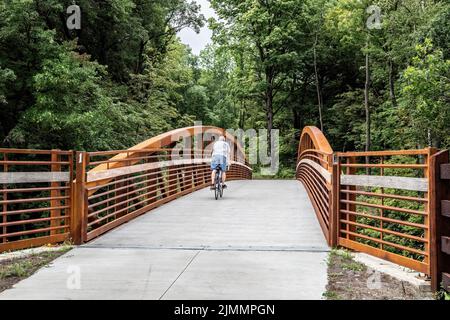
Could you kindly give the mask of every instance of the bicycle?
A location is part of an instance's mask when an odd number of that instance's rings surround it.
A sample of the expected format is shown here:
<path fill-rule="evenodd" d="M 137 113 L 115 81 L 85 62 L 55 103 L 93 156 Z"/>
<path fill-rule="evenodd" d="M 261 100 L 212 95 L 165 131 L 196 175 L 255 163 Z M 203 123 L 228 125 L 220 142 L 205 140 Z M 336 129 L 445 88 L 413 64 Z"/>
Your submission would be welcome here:
<path fill-rule="evenodd" d="M 218 164 L 215 169 L 215 181 L 214 188 L 215 198 L 217 201 L 219 197 L 222 198 L 223 194 L 222 172 L 221 166 L 222 165 Z"/>

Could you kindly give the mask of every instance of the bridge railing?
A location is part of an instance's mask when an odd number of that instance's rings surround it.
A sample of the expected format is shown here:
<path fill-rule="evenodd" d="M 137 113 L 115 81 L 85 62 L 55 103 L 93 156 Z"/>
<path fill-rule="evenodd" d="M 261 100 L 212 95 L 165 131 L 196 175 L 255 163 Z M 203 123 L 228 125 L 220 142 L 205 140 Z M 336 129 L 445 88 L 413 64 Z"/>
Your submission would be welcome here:
<path fill-rule="evenodd" d="M 203 134 L 207 131 L 216 135 L 225 134 L 222 129 L 211 127 L 192 128 L 167 133 L 127 150 L 100 152 L 77 152 L 77 174 L 75 190 L 77 200 L 75 210 L 79 216 L 74 219 L 81 222 L 74 231 L 73 237 L 76 243 L 88 241 L 119 225 L 167 202 L 202 188 L 210 184 L 211 171 L 210 166 L 211 149 L 206 145 L 209 141 L 200 142 L 195 149 L 196 143 L 190 140 L 194 138 L 194 133 Z M 232 136 L 227 136 L 232 147 L 232 153 L 230 170 L 227 174 L 227 180 L 246 179 L 251 179 L 251 169 L 247 164 L 241 147 Z M 177 147 L 178 135 L 188 140 L 187 147 Z"/>
<path fill-rule="evenodd" d="M 70 237 L 72 198 L 73 163 L 72 157 L 73 151 L 47 150 L 0 149 L 0 252 L 64 241 Z"/>
<path fill-rule="evenodd" d="M 92 152 L 80 152 L 49 150 L 0 149 L 0 252 L 62 242 L 69 239 L 78 244 L 88 241 L 121 224 L 162 204 L 208 185 L 210 177 L 211 138 L 225 135 L 231 146 L 231 167 L 227 175 L 227 180 L 251 179 L 252 172 L 247 162 L 243 148 L 235 138 L 220 128 L 196 126 L 174 130 L 155 137 L 127 150 Z"/>
<path fill-rule="evenodd" d="M 301 135 L 298 154 L 298 159 L 296 171 L 296 178 L 302 181 L 308 193 L 327 242 L 331 245 L 335 245 L 331 231 L 335 222 L 331 220 L 334 218 L 331 214 L 333 203 L 332 204 L 333 194 L 332 184 L 333 162 L 333 151 L 331 147 L 322 132 L 318 129 L 314 127 L 306 127 Z"/>
<path fill-rule="evenodd" d="M 421 150 L 373 152 L 358 152 L 336 153 L 337 172 L 340 183 L 336 186 L 337 198 L 338 232 L 338 244 L 342 246 L 367 253 L 430 275 L 430 217 L 429 206 L 430 202 L 429 191 L 429 161 L 435 149 L 428 148 Z"/>
<path fill-rule="evenodd" d="M 322 132 L 314 127 L 306 127 L 301 136 L 298 153 L 297 178 L 305 186 L 325 236 L 330 246 L 340 246 L 372 255 L 432 276 L 433 289 L 437 290 L 440 279 L 446 279 L 450 285 L 450 218 L 450 188 L 445 180 L 445 170 L 450 171 L 450 164 L 446 170 L 444 165 L 449 159 L 448 151 L 437 152 L 434 148 L 415 150 L 334 153 Z"/>

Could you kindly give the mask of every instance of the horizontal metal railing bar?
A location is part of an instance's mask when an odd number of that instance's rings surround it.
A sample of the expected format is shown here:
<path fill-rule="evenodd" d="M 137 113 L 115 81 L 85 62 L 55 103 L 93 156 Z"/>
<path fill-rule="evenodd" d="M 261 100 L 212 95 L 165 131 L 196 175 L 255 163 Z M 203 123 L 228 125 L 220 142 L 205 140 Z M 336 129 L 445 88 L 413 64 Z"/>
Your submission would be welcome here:
<path fill-rule="evenodd" d="M 151 148 L 147 149 L 134 149 L 118 150 L 98 151 L 91 152 L 87 152 L 87 155 L 91 156 L 97 156 L 117 154 L 141 153 L 155 152 L 159 152 L 177 150 L 183 151 L 183 148 Z M 190 152 L 197 151 L 202 151 L 202 149 L 195 149 L 190 148 L 184 150 L 189 150 Z"/>
<path fill-rule="evenodd" d="M 387 156 L 406 155 L 404 156 L 411 155 L 428 155 L 429 150 L 427 149 L 419 149 L 417 150 L 404 150 L 384 151 L 380 151 L 358 152 L 338 152 L 334 154 L 338 157 L 362 157 L 371 156 L 375 157 L 382 156 Z"/>
<path fill-rule="evenodd" d="M 331 153 L 329 153 L 321 150 L 315 149 L 307 149 L 303 150 L 300 154 L 300 158 L 302 155 L 302 154 L 309 153 L 315 153 L 320 154 L 325 156 L 329 156 L 333 154 Z"/>
<path fill-rule="evenodd" d="M 66 216 L 49 217 L 33 219 L 23 220 L 0 223 L 0 227 L 18 225 L 27 224 L 43 222 L 49 221 L 60 220 L 70 219 L 70 216 L 64 215 Z"/>
<path fill-rule="evenodd" d="M 357 163 L 347 164 L 344 163 L 339 165 L 342 167 L 355 168 L 361 167 L 362 168 L 389 168 L 408 169 L 424 169 L 428 167 L 426 164 L 359 164 Z"/>
<path fill-rule="evenodd" d="M 25 213 L 32 213 L 48 211 L 57 210 L 69 209 L 71 207 L 69 206 L 58 206 L 56 207 L 49 207 L 30 209 L 19 210 L 9 211 L 4 211 L 0 212 L 0 216 L 7 215 L 13 215 Z"/>
<path fill-rule="evenodd" d="M 343 219 L 341 219 L 340 222 L 346 224 L 359 227 L 373 230 L 379 232 L 383 234 L 389 234 L 400 237 L 401 238 L 407 238 L 411 240 L 417 241 L 419 242 L 428 243 L 429 241 L 428 239 L 415 236 L 404 233 L 398 232 L 391 230 L 383 228 L 373 226 L 356 222 Z"/>
<path fill-rule="evenodd" d="M 70 186 L 60 186 L 58 187 L 43 187 L 29 188 L 9 189 L 0 189 L 0 193 L 18 193 L 37 192 L 45 191 L 60 190 L 66 190 L 70 189 Z"/>
<path fill-rule="evenodd" d="M 420 255 L 429 256 L 429 253 L 425 251 L 419 250 L 390 242 L 375 238 L 365 235 L 353 232 L 352 231 L 340 230 L 340 232 L 346 234 L 364 239 L 375 242 L 376 243 L 385 245 L 390 246 L 395 248 L 413 253 L 419 254 Z"/>
<path fill-rule="evenodd" d="M 322 158 L 319 156 L 310 151 L 305 151 L 303 152 L 302 152 L 298 160 L 300 160 L 304 158 L 311 158 L 315 159 L 328 166 L 329 163 L 327 159 Z M 327 157 L 330 155 L 326 154 L 323 154 L 323 155 Z M 321 155 L 322 155 L 321 153 L 317 153 Z"/>
<path fill-rule="evenodd" d="M 409 214 L 427 216 L 428 214 L 424 211 L 420 211 L 409 209 L 408 209 L 397 207 L 382 205 L 375 204 L 364 202 L 354 201 L 342 199 L 341 198 L 340 202 L 346 204 L 351 204 L 360 206 L 371 207 L 379 209 L 391 211 L 395 211 Z"/>
<path fill-rule="evenodd" d="M 395 219 L 384 217 L 372 215 L 360 212 L 357 212 L 349 210 L 341 209 L 340 212 L 343 213 L 358 216 L 381 221 L 396 224 L 412 227 L 414 227 L 419 229 L 428 230 L 428 226 L 423 224 L 420 224 L 402 220 Z"/>
<path fill-rule="evenodd" d="M 48 155 L 52 154 L 63 155 L 72 155 L 72 151 L 52 150 L 46 150 L 28 149 L 0 148 L 0 153 L 9 154 L 41 154 Z"/>
<path fill-rule="evenodd" d="M 2 234 L 0 234 L 0 238 L 6 238 L 30 234 L 47 232 L 55 230 L 63 229 L 64 231 L 70 228 L 70 226 L 68 225 L 64 225 L 62 226 L 50 227 L 38 229 L 22 231 L 18 232 Z"/>
<path fill-rule="evenodd" d="M 413 197 L 390 194 L 382 193 L 370 192 L 354 190 L 347 190 L 343 189 L 339 191 L 342 193 L 359 195 L 370 196 L 371 196 L 383 198 L 388 198 L 401 200 L 419 202 L 428 202 L 428 199 L 426 198 Z"/>
<path fill-rule="evenodd" d="M 40 202 L 56 200 L 59 200 L 70 199 L 70 196 L 57 196 L 55 197 L 35 198 L 18 199 L 14 200 L 0 200 L 0 204 L 14 204 L 21 203 Z"/>

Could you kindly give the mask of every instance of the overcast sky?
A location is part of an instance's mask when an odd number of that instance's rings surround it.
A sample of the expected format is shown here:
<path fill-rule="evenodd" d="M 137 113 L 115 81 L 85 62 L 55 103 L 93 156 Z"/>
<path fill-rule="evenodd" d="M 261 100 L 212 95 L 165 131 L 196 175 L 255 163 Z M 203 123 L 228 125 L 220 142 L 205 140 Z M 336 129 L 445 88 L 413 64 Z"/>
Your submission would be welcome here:
<path fill-rule="evenodd" d="M 192 48 L 192 52 L 197 55 L 199 54 L 201 50 L 205 48 L 207 44 L 211 43 L 212 31 L 208 29 L 207 23 L 201 30 L 199 34 L 195 33 L 195 31 L 187 27 L 177 34 L 181 40 L 181 42 L 188 45 Z M 214 10 L 210 8 L 209 0 L 195 0 L 201 7 L 201 12 L 207 19 L 211 17 L 218 18 Z"/>

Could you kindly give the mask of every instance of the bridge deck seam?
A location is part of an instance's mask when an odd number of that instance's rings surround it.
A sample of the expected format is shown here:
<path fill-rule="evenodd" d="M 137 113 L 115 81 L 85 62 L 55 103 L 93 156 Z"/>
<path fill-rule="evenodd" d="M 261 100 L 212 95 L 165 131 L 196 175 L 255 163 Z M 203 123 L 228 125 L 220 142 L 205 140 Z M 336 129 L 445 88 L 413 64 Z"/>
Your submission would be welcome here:
<path fill-rule="evenodd" d="M 184 273 L 192 263 L 195 259 L 200 253 L 202 251 L 197 251 L 197 252 L 190 260 L 180 273 L 176 278 L 164 292 L 159 298 L 158 300 L 161 300 L 173 286 L 177 281 Z"/>
<path fill-rule="evenodd" d="M 253 246 L 243 247 L 229 246 L 225 247 L 205 246 L 121 246 L 89 245 L 82 245 L 77 248 L 96 249 L 129 249 L 152 250 L 180 250 L 203 251 L 249 251 L 247 252 L 256 251 L 265 251 L 269 252 L 273 251 L 278 252 L 328 252 L 332 249 L 321 247 L 293 247 L 271 246 Z"/>

